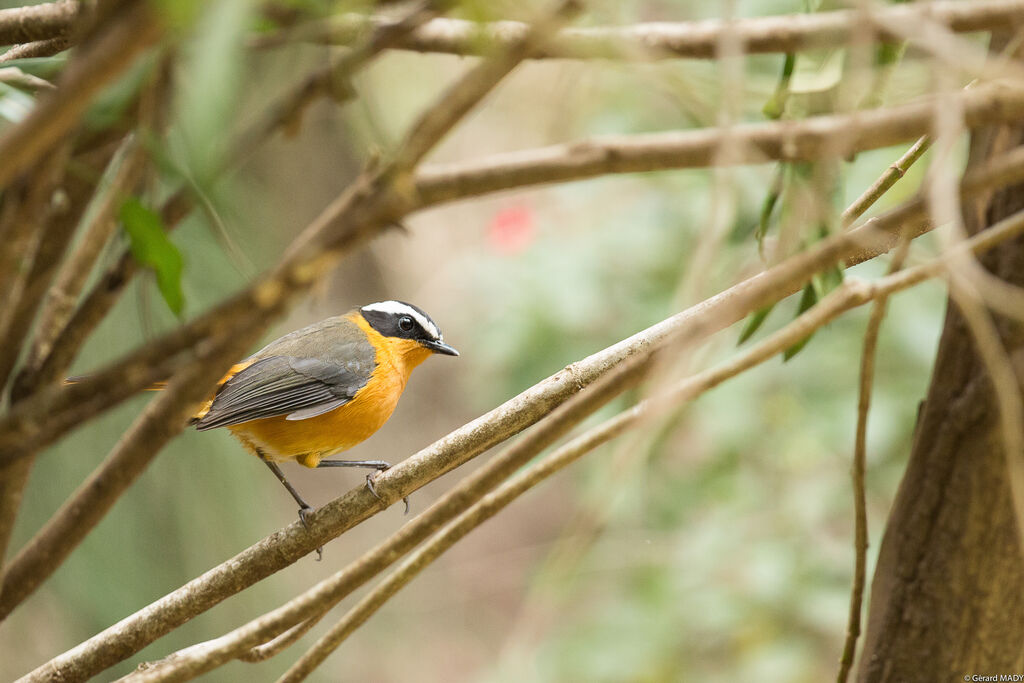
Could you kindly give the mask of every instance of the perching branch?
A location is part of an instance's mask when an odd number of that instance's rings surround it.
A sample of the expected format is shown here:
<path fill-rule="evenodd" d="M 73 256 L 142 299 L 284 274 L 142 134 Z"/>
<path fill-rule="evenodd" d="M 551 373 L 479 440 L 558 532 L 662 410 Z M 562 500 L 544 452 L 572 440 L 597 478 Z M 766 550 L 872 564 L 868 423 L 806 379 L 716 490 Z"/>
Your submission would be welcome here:
<path fill-rule="evenodd" d="M 555 35 L 544 50 L 534 54 L 530 58 L 621 59 L 714 58 L 725 23 L 719 20 L 645 23 L 624 27 L 566 28 Z M 736 19 L 729 24 L 746 54 L 795 52 L 844 44 L 851 41 L 855 26 L 861 19 L 855 10 Z M 1013 0 L 976 0 L 971 3 L 943 0 L 923 6 L 888 6 L 871 8 L 871 15 L 881 28 L 878 40 L 898 42 L 900 37 L 884 29 L 885 25 L 916 25 L 923 15 L 955 32 L 967 32 L 993 30 L 1019 23 L 1024 15 L 1024 3 Z M 463 55 L 488 55 L 521 39 L 527 27 L 521 22 L 505 21 L 486 24 L 449 18 L 432 20 L 399 41 L 397 47 L 408 50 Z M 268 47 L 301 40 L 348 46 L 379 24 L 381 19 L 349 14 L 315 24 L 294 27 L 269 36 L 253 38 L 255 46 Z"/>
<path fill-rule="evenodd" d="M 222 637 L 187 648 L 128 677 L 136 683 L 175 680 L 187 680 L 245 654 L 252 648 L 268 641 L 295 625 L 319 615 L 388 566 L 484 495 L 591 414 L 638 380 L 651 359 L 639 356 L 620 364 L 595 383 L 557 408 L 536 427 L 459 483 L 397 532 L 339 572 L 318 584 L 282 607 Z"/>

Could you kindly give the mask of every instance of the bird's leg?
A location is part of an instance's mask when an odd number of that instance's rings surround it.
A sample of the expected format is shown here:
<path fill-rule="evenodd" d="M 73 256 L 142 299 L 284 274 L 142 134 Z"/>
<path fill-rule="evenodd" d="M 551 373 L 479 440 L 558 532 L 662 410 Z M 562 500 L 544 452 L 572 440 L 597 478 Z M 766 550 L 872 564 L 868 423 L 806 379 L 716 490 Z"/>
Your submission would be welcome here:
<path fill-rule="evenodd" d="M 378 460 L 365 460 L 361 461 L 349 460 L 321 460 L 316 467 L 355 467 L 372 468 L 374 471 L 368 474 L 366 478 L 366 485 L 370 492 L 377 498 L 383 502 L 383 500 L 376 490 L 374 484 L 374 479 L 377 474 L 390 468 L 391 466 L 389 462 Z M 410 508 L 408 496 L 402 498 L 405 506 L 404 514 L 408 514 Z"/>
<path fill-rule="evenodd" d="M 262 452 L 257 449 L 257 454 L 284 486 L 300 507 L 298 511 L 299 518 L 304 528 L 308 531 L 309 527 L 307 520 L 308 513 L 314 509 L 306 502 L 286 478 L 277 464 L 266 457 Z M 318 561 L 322 559 L 322 546 L 316 549 Z"/>

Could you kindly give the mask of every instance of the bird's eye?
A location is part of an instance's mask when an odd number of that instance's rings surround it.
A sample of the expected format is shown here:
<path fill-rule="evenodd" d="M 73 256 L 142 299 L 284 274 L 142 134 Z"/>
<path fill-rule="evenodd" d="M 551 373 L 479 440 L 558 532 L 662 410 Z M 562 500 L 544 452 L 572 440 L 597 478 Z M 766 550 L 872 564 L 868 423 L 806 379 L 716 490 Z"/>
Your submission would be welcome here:
<path fill-rule="evenodd" d="M 404 316 L 399 319 L 398 324 L 399 327 L 402 331 L 407 332 L 411 331 L 414 327 L 414 323 L 411 317 L 407 316 Z"/>

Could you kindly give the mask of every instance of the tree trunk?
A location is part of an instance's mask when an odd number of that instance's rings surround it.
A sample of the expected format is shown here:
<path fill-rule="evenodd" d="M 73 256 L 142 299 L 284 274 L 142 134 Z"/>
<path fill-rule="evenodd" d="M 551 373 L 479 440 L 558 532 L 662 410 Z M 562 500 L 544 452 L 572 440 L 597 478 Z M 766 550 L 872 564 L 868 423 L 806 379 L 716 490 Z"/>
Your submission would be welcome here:
<path fill-rule="evenodd" d="M 962 316 L 950 301 L 927 399 L 920 413 L 910 459 L 884 534 L 870 600 L 868 627 L 858 675 L 861 683 L 965 680 L 963 676 L 1024 673 L 1024 567 L 1012 506 L 996 400 L 988 377 Z M 1004 190 L 981 202 L 964 206 L 964 222 L 970 233 L 1024 208 L 1024 187 Z M 985 255 L 981 262 L 993 273 L 1018 286 L 1024 285 L 1024 239 L 1003 243 Z M 976 131 L 972 138 L 969 167 L 1023 143 L 1024 130 L 1003 128 Z M 997 327 L 1016 368 L 1024 368 L 1024 326 L 998 317 Z"/>

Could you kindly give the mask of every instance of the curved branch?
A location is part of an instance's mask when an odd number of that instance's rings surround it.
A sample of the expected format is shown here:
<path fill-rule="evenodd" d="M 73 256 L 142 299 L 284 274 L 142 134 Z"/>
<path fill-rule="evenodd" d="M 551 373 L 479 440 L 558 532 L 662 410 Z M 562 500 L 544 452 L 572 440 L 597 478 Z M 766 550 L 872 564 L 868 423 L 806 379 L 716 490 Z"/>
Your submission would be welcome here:
<path fill-rule="evenodd" d="M 726 25 L 721 19 L 704 21 L 643 23 L 622 27 L 566 28 L 555 35 L 545 49 L 532 55 L 532 59 L 553 58 L 577 59 L 608 58 L 662 59 L 673 58 L 713 58 Z M 746 54 L 794 52 L 848 43 L 862 18 L 855 10 L 736 19 L 728 24 Z M 1010 25 L 1019 25 L 1024 19 L 1024 2 L 1013 0 L 976 0 L 970 3 L 942 0 L 923 6 L 894 6 L 871 8 L 872 19 L 879 24 L 915 26 L 925 16 L 957 33 L 1003 29 Z M 526 24 L 513 21 L 482 23 L 441 17 L 433 20 L 399 40 L 396 47 L 411 51 L 480 56 L 491 54 L 521 38 L 527 28 Z M 252 44 L 258 47 L 270 47 L 298 40 L 341 45 L 350 45 L 385 20 L 350 14 L 323 23 L 301 26 L 272 35 L 253 39 Z M 879 38 L 884 41 L 900 42 L 900 36 L 880 26 Z"/>

